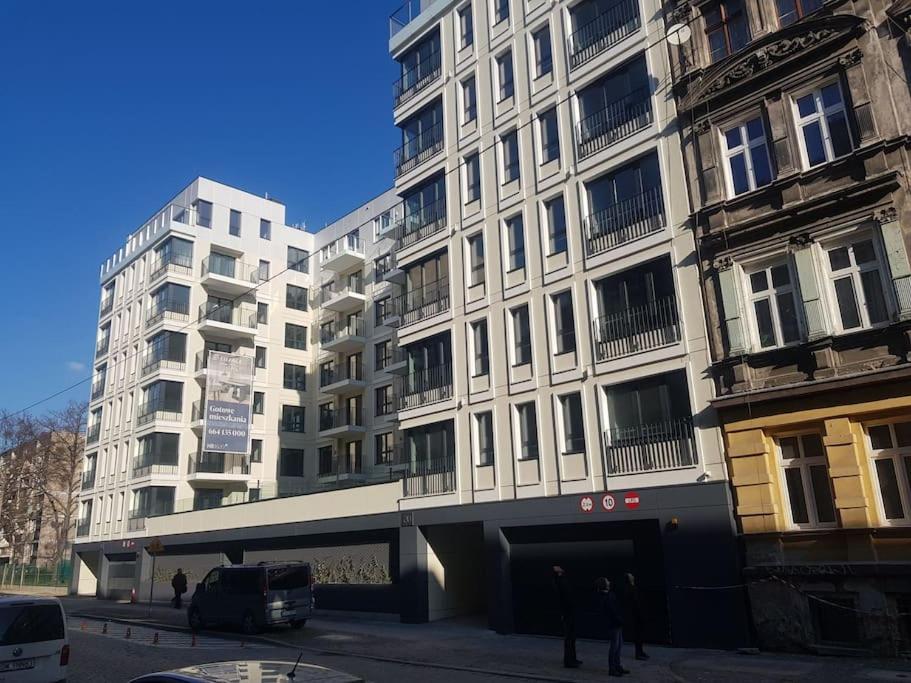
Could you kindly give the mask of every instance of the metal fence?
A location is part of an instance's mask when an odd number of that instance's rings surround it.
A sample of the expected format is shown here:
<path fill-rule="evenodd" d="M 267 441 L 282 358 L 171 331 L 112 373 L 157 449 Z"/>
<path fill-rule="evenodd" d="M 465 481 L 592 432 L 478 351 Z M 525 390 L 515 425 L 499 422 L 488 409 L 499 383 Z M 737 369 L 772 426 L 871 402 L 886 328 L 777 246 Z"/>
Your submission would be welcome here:
<path fill-rule="evenodd" d="M 56 564 L 45 566 L 38 566 L 31 564 L 3 564 L 0 568 L 0 587 L 10 588 L 35 587 L 65 587 L 69 585 L 72 574 L 72 566 L 70 562 L 64 561 Z"/>

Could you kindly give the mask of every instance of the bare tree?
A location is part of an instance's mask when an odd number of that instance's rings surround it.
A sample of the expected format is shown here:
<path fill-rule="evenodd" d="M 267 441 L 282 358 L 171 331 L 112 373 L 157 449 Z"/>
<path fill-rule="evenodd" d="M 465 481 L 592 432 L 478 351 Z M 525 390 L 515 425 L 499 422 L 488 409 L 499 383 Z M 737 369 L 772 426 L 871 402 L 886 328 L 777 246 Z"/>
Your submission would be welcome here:
<path fill-rule="evenodd" d="M 23 545 L 27 539 L 30 517 L 34 504 L 35 457 L 37 431 L 33 420 L 28 416 L 1 414 L 0 419 L 0 535 L 9 544 L 11 564 L 23 553 Z"/>

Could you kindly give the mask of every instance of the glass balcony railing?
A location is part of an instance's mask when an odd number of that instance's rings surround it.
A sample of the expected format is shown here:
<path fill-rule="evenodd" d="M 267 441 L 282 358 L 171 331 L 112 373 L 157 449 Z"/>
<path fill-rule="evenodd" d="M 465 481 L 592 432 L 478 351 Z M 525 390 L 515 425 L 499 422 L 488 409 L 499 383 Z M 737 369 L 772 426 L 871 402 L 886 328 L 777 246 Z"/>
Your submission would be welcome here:
<path fill-rule="evenodd" d="M 202 260 L 202 277 L 210 274 L 243 281 L 248 283 L 255 284 L 260 281 L 260 269 L 258 265 L 247 264 L 236 260 L 224 258 L 214 258 L 211 254 Z"/>
<path fill-rule="evenodd" d="M 190 309 L 188 301 L 166 300 L 154 302 L 147 315 L 146 322 L 149 328 L 166 319 L 182 322 L 188 321 Z"/>
<path fill-rule="evenodd" d="M 78 519 L 76 526 L 76 533 L 75 531 L 77 537 L 84 537 L 90 534 L 91 519 Z"/>
<path fill-rule="evenodd" d="M 344 381 L 348 380 L 357 381 L 363 381 L 364 377 L 363 367 L 360 364 L 352 368 L 345 366 L 341 366 L 330 368 L 321 368 L 319 373 L 320 381 L 320 387 L 324 387 Z"/>
<path fill-rule="evenodd" d="M 84 472 L 82 476 L 81 486 L 82 490 L 90 489 L 94 487 L 96 478 L 96 471 L 94 467 L 93 468 Z"/>
<path fill-rule="evenodd" d="M 246 456 L 230 454 L 205 452 L 191 454 L 188 459 L 188 474 L 214 474 L 237 475 L 250 475 L 250 465 L 249 460 Z"/>
<path fill-rule="evenodd" d="M 132 478 L 138 478 L 153 475 L 169 475 L 173 476 L 178 474 L 178 465 L 174 463 L 160 462 L 161 459 L 171 460 L 174 456 L 163 456 L 152 453 L 153 454 L 144 455 L 137 457 L 132 464 Z"/>
<path fill-rule="evenodd" d="M 258 325 L 256 312 L 255 310 L 240 306 L 236 307 L 225 304 L 221 304 L 213 302 L 206 302 L 200 306 L 198 319 L 200 323 L 207 321 L 222 323 L 255 330 Z"/>
<path fill-rule="evenodd" d="M 346 406 L 342 406 L 328 411 L 324 410 L 320 412 L 319 419 L 319 431 L 324 431 L 338 428 L 349 427 L 360 427 L 364 426 L 363 410 L 360 408 L 353 409 Z"/>
<path fill-rule="evenodd" d="M 337 326 L 333 325 L 320 328 L 320 344 L 329 344 L 347 337 L 362 337 L 366 336 L 366 330 L 365 319 L 358 318 L 343 325 Z"/>
<path fill-rule="evenodd" d="M 434 0 L 409 0 L 397 9 L 389 18 L 390 39 L 397 34 L 411 22 L 415 20 Z"/>
<path fill-rule="evenodd" d="M 90 443 L 96 443 L 99 439 L 101 426 L 100 422 L 87 427 L 85 440 L 87 444 Z"/>
<path fill-rule="evenodd" d="M 180 401 L 173 401 L 158 400 L 147 402 L 139 406 L 137 413 L 137 425 L 140 426 L 156 420 L 181 421 L 182 409 Z"/>

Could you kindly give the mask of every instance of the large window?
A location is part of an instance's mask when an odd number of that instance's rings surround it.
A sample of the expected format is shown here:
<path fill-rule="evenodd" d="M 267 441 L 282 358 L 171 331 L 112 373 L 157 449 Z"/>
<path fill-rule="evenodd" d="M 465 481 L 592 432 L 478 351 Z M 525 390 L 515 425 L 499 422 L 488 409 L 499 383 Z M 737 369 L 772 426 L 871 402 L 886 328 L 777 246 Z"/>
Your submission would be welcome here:
<path fill-rule="evenodd" d="M 542 163 L 546 163 L 559 159 L 560 153 L 557 112 L 556 108 L 552 108 L 540 114 L 539 121 L 541 144 L 541 155 Z"/>
<path fill-rule="evenodd" d="M 471 287 L 485 282 L 485 266 L 484 243 L 483 233 L 479 233 L 467 239 L 468 244 L 470 275 L 469 282 Z"/>
<path fill-rule="evenodd" d="M 279 475 L 286 477 L 304 477 L 304 449 L 282 448 L 280 452 L 279 465 Z"/>
<path fill-rule="evenodd" d="M 498 96 L 498 103 L 514 96 L 514 81 L 512 52 L 508 51 L 496 58 L 497 72 Z"/>
<path fill-rule="evenodd" d="M 545 202 L 544 206 L 546 217 L 548 236 L 549 254 L 563 253 L 567 251 L 567 237 L 565 207 L 563 194 L 549 201 Z"/>
<path fill-rule="evenodd" d="M 501 136 L 503 171 L 503 184 L 509 183 L 520 179 L 520 168 L 518 138 L 518 132 L 514 130 Z"/>
<path fill-rule="evenodd" d="M 553 67 L 551 41 L 549 25 L 544 26 L 532 34 L 532 41 L 534 52 L 536 71 L 536 77 L 540 77 L 552 72 Z"/>
<path fill-rule="evenodd" d="M 288 348 L 306 350 L 307 346 L 307 327 L 289 323 L 285 323 L 285 346 Z"/>
<path fill-rule="evenodd" d="M 746 45 L 750 39 L 750 35 L 747 17 L 743 4 L 743 0 L 717 0 L 703 11 L 711 61 L 715 62 L 737 51 Z"/>
<path fill-rule="evenodd" d="M 308 251 L 289 246 L 287 253 L 287 265 L 288 269 L 303 273 L 309 273 L 309 259 L 310 255 Z"/>
<path fill-rule="evenodd" d="M 804 16 L 815 11 L 821 7 L 824 0 L 776 0 L 780 26 L 783 27 L 795 22 Z"/>
<path fill-rule="evenodd" d="M 835 159 L 852 152 L 852 141 L 840 85 L 836 82 L 794 98 L 794 111 L 799 135 L 801 154 L 805 168 L 809 168 Z"/>
<path fill-rule="evenodd" d="M 519 215 L 505 221 L 506 234 L 508 250 L 508 270 L 512 271 L 524 268 L 526 264 L 525 253 L 524 228 L 522 217 L 523 216 Z"/>
<path fill-rule="evenodd" d="M 572 295 L 571 291 L 565 291 L 553 296 L 555 347 L 557 354 L 568 353 L 576 350 L 576 338 Z"/>
<path fill-rule="evenodd" d="M 585 452 L 585 440 L 581 394 L 577 392 L 560 397 L 562 424 L 563 450 L 564 454 Z"/>
<path fill-rule="evenodd" d="M 471 76 L 462 83 L 463 125 L 474 121 L 477 117 L 477 108 L 476 81 L 475 77 Z"/>
<path fill-rule="evenodd" d="M 800 336 L 794 280 L 788 262 L 782 262 L 748 273 L 750 305 L 754 332 L 754 342 L 758 348 L 763 349 L 776 347 L 799 341 Z"/>
<path fill-rule="evenodd" d="M 523 460 L 534 459 L 538 459 L 538 435 L 537 426 L 536 407 L 534 402 L 529 402 L 516 406 L 517 430 L 519 438 L 519 459 Z"/>
<path fill-rule="evenodd" d="M 283 388 L 299 391 L 306 391 L 306 366 L 285 363 L 283 370 Z"/>
<path fill-rule="evenodd" d="M 305 410 L 303 406 L 296 406 L 282 405 L 282 431 L 289 432 L 303 433 L 305 430 Z"/>
<path fill-rule="evenodd" d="M 394 463 L 394 444 L 392 431 L 386 433 L 375 435 L 375 464 L 380 465 L 388 465 Z"/>
<path fill-rule="evenodd" d="M 793 526 L 804 527 L 834 526 L 837 521 L 835 507 L 822 438 L 817 432 L 795 436 L 780 437 L 777 441 L 784 482 L 789 503 L 790 517 Z"/>
<path fill-rule="evenodd" d="M 255 347 L 254 364 L 256 368 L 266 368 L 266 347 L 257 346 Z"/>
<path fill-rule="evenodd" d="M 510 14 L 509 9 L 509 0 L 493 0 L 494 10 L 494 22 L 495 24 L 508 19 Z"/>
<path fill-rule="evenodd" d="M 837 326 L 841 332 L 873 326 L 887 321 L 889 317 L 885 291 L 883 285 L 883 270 L 876 245 L 872 237 L 833 247 L 826 247 L 826 257 L 829 273 L 829 283 L 836 309 Z"/>
<path fill-rule="evenodd" d="M 272 229 L 271 221 L 264 219 L 260 219 L 260 239 L 271 240 L 271 227 Z"/>
<path fill-rule="evenodd" d="M 306 288 L 288 284 L 286 287 L 286 307 L 297 310 L 304 311 L 308 311 L 308 291 Z"/>
<path fill-rule="evenodd" d="M 530 363 L 532 358 L 532 348 L 530 328 L 529 311 L 528 306 L 524 305 L 512 310 L 514 346 L 514 366 L 522 365 Z"/>
<path fill-rule="evenodd" d="M 241 232 L 241 212 L 232 209 L 230 210 L 229 225 L 229 234 L 233 236 L 240 236 Z"/>
<path fill-rule="evenodd" d="M 473 44 L 473 18 L 471 4 L 459 10 L 458 15 L 460 42 L 461 49 L 467 47 Z"/>
<path fill-rule="evenodd" d="M 482 319 L 471 324 L 472 336 L 473 368 L 472 376 L 480 376 L 487 375 L 489 371 L 488 330 L 486 319 Z"/>
<path fill-rule="evenodd" d="M 878 486 L 880 511 L 884 520 L 890 524 L 911 524 L 911 421 L 898 423 L 869 426 L 867 430 L 869 436 L 874 469 Z"/>
<path fill-rule="evenodd" d="M 755 189 L 771 182 L 772 176 L 764 128 L 761 118 L 758 117 L 725 130 L 723 134 L 725 147 L 725 166 L 729 196 L 735 196 Z"/>
<path fill-rule="evenodd" d="M 393 412 L 393 398 L 391 385 L 385 385 L 375 389 L 375 416 L 382 416 L 387 415 Z"/>
<path fill-rule="evenodd" d="M 479 153 L 475 153 L 465 157 L 466 203 L 471 203 L 481 199 L 481 189 L 480 162 Z"/>
<path fill-rule="evenodd" d="M 494 464 L 495 449 L 494 444 L 493 417 L 492 411 L 475 414 L 475 430 L 477 442 L 477 456 L 476 461 L 478 466 L 489 466 Z"/>

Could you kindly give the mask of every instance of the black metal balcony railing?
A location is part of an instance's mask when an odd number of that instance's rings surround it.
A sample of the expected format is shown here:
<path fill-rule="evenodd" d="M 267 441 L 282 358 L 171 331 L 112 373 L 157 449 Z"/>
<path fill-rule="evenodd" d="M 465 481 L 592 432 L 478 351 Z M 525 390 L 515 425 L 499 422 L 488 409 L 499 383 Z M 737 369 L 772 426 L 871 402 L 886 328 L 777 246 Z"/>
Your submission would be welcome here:
<path fill-rule="evenodd" d="M 255 310 L 248 309 L 241 307 L 233 307 L 229 305 L 210 302 L 206 302 L 200 306 L 198 319 L 200 323 L 206 320 L 214 322 L 229 324 L 250 329 L 256 329 L 258 324 Z"/>
<path fill-rule="evenodd" d="M 455 467 L 455 457 L 446 457 L 410 463 L 403 477 L 403 492 L 405 497 L 411 497 L 431 495 L 438 495 L 454 491 L 456 486 Z"/>
<path fill-rule="evenodd" d="M 412 170 L 442 151 L 444 147 L 443 140 L 443 124 L 441 120 L 440 122 L 409 140 L 394 152 L 394 174 L 396 178 Z"/>
<path fill-rule="evenodd" d="M 388 313 L 400 316 L 402 326 L 414 323 L 446 311 L 450 309 L 450 296 L 448 280 L 441 280 L 417 289 L 409 291 L 392 299 Z"/>
<path fill-rule="evenodd" d="M 91 390 L 91 396 L 90 400 L 94 401 L 103 396 L 105 389 L 106 377 L 102 377 L 101 379 L 93 383 Z"/>
<path fill-rule="evenodd" d="M 84 472 L 82 476 L 81 486 L 82 490 L 85 490 L 93 488 L 95 484 L 96 475 L 96 471 L 94 467 L 93 468 Z"/>
<path fill-rule="evenodd" d="M 678 342 L 681 338 L 681 331 L 676 300 L 674 296 L 670 296 L 595 319 L 593 323 L 596 356 L 598 361 L 616 358 Z"/>
<path fill-rule="evenodd" d="M 114 297 L 109 295 L 106 299 L 101 302 L 100 307 L 99 316 L 103 317 L 112 311 L 114 303 Z"/>
<path fill-rule="evenodd" d="M 176 401 L 167 401 L 160 400 L 156 401 L 150 401 L 140 405 L 137 414 L 137 425 L 140 426 L 151 422 L 158 419 L 163 420 L 180 421 L 182 413 L 180 402 Z"/>
<path fill-rule="evenodd" d="M 139 457 L 132 463 L 132 478 L 138 478 L 151 475 L 178 475 L 178 464 L 166 464 L 157 462 L 158 456 L 154 454 Z"/>
<path fill-rule="evenodd" d="M 100 422 L 95 424 L 94 424 L 87 427 L 85 441 L 86 439 L 86 443 L 93 443 L 99 440 L 101 426 Z"/>
<path fill-rule="evenodd" d="M 162 369 L 178 371 L 184 371 L 186 363 L 185 360 L 180 358 L 168 358 L 167 355 L 158 350 L 154 349 L 145 354 L 141 363 L 141 376 L 145 376 Z"/>
<path fill-rule="evenodd" d="M 190 307 L 188 301 L 167 300 L 155 302 L 155 303 L 150 309 L 147 316 L 146 323 L 150 327 L 165 319 L 176 320 L 174 321 L 185 322 L 189 320 Z"/>
<path fill-rule="evenodd" d="M 110 345 L 110 338 L 106 338 L 98 341 L 96 345 L 96 358 L 104 355 L 108 352 Z"/>
<path fill-rule="evenodd" d="M 619 475 L 686 468 L 695 466 L 698 461 L 692 417 L 684 417 L 664 422 L 609 429 L 605 433 L 609 475 Z"/>
<path fill-rule="evenodd" d="M 577 127 L 578 154 L 581 160 L 619 141 L 650 125 L 653 120 L 652 103 L 649 91 L 647 87 L 632 92 L 624 97 L 609 103 L 603 110 L 594 113 L 581 120 Z"/>
<path fill-rule="evenodd" d="M 320 340 L 321 344 L 328 344 L 346 337 L 362 337 L 366 336 L 366 329 L 365 320 L 361 318 L 357 318 L 344 325 L 333 325 L 325 326 L 320 329 Z"/>
<path fill-rule="evenodd" d="M 665 215 L 662 191 L 659 185 L 630 198 L 622 200 L 585 218 L 583 222 L 587 255 L 592 256 L 616 247 L 622 244 L 657 231 L 665 226 Z"/>
<path fill-rule="evenodd" d="M 339 408 L 334 408 L 328 411 L 324 410 L 320 412 L 319 419 L 319 431 L 324 431 L 344 427 L 364 427 L 363 411 L 361 407 L 353 409 L 346 405 Z"/>
<path fill-rule="evenodd" d="M 250 463 L 245 456 L 220 453 L 205 452 L 201 454 L 191 454 L 188 460 L 188 473 L 246 475 L 250 474 Z"/>
<path fill-rule="evenodd" d="M 81 519 L 77 521 L 76 528 L 76 537 L 84 537 L 90 534 L 91 519 Z"/>
<path fill-rule="evenodd" d="M 438 79 L 441 73 L 441 54 L 438 50 L 427 55 L 393 83 L 393 91 L 394 107 L 398 107 L 414 97 Z"/>
<path fill-rule="evenodd" d="M 352 368 L 345 366 L 341 366 L 329 368 L 320 368 L 320 387 L 325 387 L 340 382 L 348 380 L 357 381 L 363 381 L 364 377 L 363 366 L 357 365 Z"/>
<path fill-rule="evenodd" d="M 236 260 L 221 258 L 213 259 L 211 255 L 203 259 L 201 275 L 204 276 L 211 274 L 244 281 L 250 283 L 255 284 L 259 282 L 261 273 L 258 265 L 247 264 Z"/>
<path fill-rule="evenodd" d="M 174 273 L 187 276 L 192 276 L 192 259 L 189 255 L 171 254 L 171 255 L 160 257 L 151 265 L 149 276 L 149 282 L 152 283 L 163 277 L 166 273 Z"/>
<path fill-rule="evenodd" d="M 639 29 L 641 23 L 638 4 L 635 0 L 621 0 L 608 8 L 593 20 L 577 28 L 570 36 L 570 69 L 577 68 Z"/>
<path fill-rule="evenodd" d="M 407 213 L 396 223 L 394 231 L 395 237 L 395 249 L 400 249 L 416 243 L 446 228 L 447 219 L 446 202 L 444 197 L 417 210 Z"/>
<path fill-rule="evenodd" d="M 448 364 L 436 366 L 415 371 L 398 379 L 395 392 L 398 410 L 405 410 L 449 399 L 453 396 L 452 366 Z"/>

